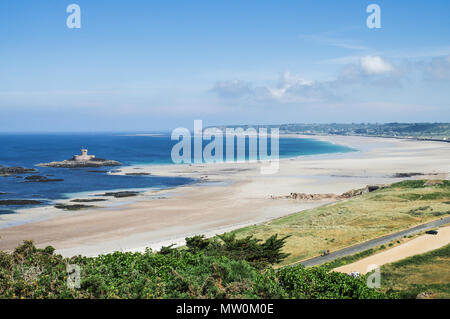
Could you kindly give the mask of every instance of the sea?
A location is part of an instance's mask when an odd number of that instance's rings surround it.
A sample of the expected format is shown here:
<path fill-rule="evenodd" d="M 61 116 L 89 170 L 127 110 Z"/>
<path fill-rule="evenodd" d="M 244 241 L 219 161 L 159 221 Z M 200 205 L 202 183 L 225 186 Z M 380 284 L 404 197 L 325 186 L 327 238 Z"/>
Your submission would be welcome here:
<path fill-rule="evenodd" d="M 113 175 L 108 173 L 118 167 L 82 168 L 73 169 L 36 167 L 36 164 L 69 159 L 75 154 L 79 154 L 81 148 L 87 148 L 89 153 L 101 158 L 119 161 L 125 166 L 142 165 L 173 165 L 171 154 L 172 149 L 179 140 L 172 140 L 170 133 L 161 132 L 150 134 L 120 133 L 51 133 L 46 134 L 4 133 L 0 134 L 0 165 L 9 167 L 14 166 L 19 166 L 27 168 L 36 168 L 38 172 L 21 176 L 0 176 L 0 200 L 17 199 L 37 200 L 43 202 L 39 205 L 49 205 L 56 200 L 74 197 L 79 193 L 134 189 L 164 189 L 196 183 L 195 179 L 178 177 Z M 310 155 L 351 152 L 355 149 L 313 139 L 281 138 L 279 140 L 279 158 L 285 158 Z M 24 178 L 30 175 L 37 175 L 44 176 L 50 179 L 64 179 L 57 182 L 27 182 Z M 15 213 L 16 209 L 25 207 L 8 206 L 0 205 L 0 215 Z M 235 154 L 239 144 L 234 142 Z M 245 159 L 251 158 L 247 151 Z M 248 150 L 249 141 L 247 137 L 246 144 Z M 204 141 L 204 145 L 210 142 Z M 244 160 L 236 158 L 233 160 Z"/>

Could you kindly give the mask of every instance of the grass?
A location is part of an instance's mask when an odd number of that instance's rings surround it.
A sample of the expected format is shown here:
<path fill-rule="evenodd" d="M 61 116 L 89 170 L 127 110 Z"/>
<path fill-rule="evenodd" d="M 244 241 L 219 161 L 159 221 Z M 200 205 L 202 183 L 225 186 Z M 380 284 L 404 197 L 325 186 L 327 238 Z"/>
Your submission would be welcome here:
<path fill-rule="evenodd" d="M 385 245 L 384 244 L 355 254 L 339 258 L 329 262 L 321 265 L 326 268 L 331 270 L 345 265 L 351 264 L 360 260 L 368 257 L 378 253 L 388 248 L 390 249 L 394 247 L 405 243 L 417 237 L 425 235 L 427 231 L 423 231 L 412 235 L 404 236 L 400 239 L 396 239 Z M 439 227 L 433 230 L 439 231 Z M 444 225 L 440 227 L 447 227 Z"/>
<path fill-rule="evenodd" d="M 450 298 L 450 244 L 442 248 L 423 254 L 410 257 L 397 262 L 385 265 L 381 267 L 381 290 L 388 292 L 397 292 L 401 297 L 408 298 L 415 298 L 418 296 L 428 298 Z"/>
<path fill-rule="evenodd" d="M 330 270 L 344 265 L 350 264 L 362 259 L 370 256 L 386 248 L 384 245 L 378 247 L 369 249 L 365 251 L 352 255 L 336 259 L 330 262 L 323 265 L 323 267 L 325 267 Z"/>
<path fill-rule="evenodd" d="M 286 216 L 263 224 L 242 228 L 235 231 L 238 237 L 253 235 L 258 238 L 265 239 L 275 234 L 282 236 L 290 235 L 286 242 L 284 252 L 291 254 L 279 266 L 293 263 L 305 259 L 320 255 L 323 250 L 335 251 L 355 244 L 363 242 L 394 232 L 436 219 L 450 214 L 450 207 L 448 203 L 450 199 L 450 181 L 440 181 L 429 186 L 424 180 L 407 180 L 383 189 L 347 200 Z"/>
<path fill-rule="evenodd" d="M 339 258 L 327 263 L 323 264 L 322 266 L 328 269 L 334 269 L 346 265 L 350 264 L 380 252 L 388 248 L 392 248 L 399 245 L 404 243 L 416 237 L 424 234 L 426 232 L 423 232 L 412 235 L 404 236 L 403 238 L 394 240 L 387 244 L 387 248 L 384 244 L 355 254 Z"/>

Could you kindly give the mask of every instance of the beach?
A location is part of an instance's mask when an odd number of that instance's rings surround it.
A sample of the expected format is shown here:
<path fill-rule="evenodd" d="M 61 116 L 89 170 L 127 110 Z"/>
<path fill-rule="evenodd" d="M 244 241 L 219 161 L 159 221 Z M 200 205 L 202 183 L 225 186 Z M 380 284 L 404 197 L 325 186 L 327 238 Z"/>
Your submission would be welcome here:
<path fill-rule="evenodd" d="M 305 156 L 280 160 L 278 173 L 267 175 L 261 174 L 261 166 L 267 166 L 268 162 L 177 165 L 140 165 L 121 168 L 116 174 L 137 173 L 149 173 L 156 176 L 171 176 L 195 178 L 201 182 L 190 185 L 164 190 L 150 192 L 151 199 L 133 199 L 112 207 L 73 212 L 63 212 L 57 218 L 39 208 L 35 210 L 37 220 L 24 224 L 0 229 L 0 250 L 11 250 L 26 239 L 34 240 L 38 248 L 50 245 L 56 248 L 56 252 L 65 256 L 82 255 L 92 256 L 115 251 L 143 251 L 147 247 L 155 249 L 172 244 L 183 245 L 185 237 L 201 234 L 211 236 L 242 227 L 259 223 L 321 205 L 327 205 L 330 201 L 302 201 L 276 197 L 286 196 L 292 193 L 324 194 L 331 193 L 338 195 L 351 189 L 363 188 L 367 185 L 391 183 L 405 179 L 393 177 L 397 173 L 419 173 L 426 174 L 415 178 L 447 179 L 450 171 L 450 148 L 448 143 L 400 139 L 347 136 L 304 136 L 296 135 L 291 138 L 312 138 L 354 148 L 358 152 Z M 12 214 L 4 218 L 19 220 L 31 211 L 25 211 L 16 215 Z"/>

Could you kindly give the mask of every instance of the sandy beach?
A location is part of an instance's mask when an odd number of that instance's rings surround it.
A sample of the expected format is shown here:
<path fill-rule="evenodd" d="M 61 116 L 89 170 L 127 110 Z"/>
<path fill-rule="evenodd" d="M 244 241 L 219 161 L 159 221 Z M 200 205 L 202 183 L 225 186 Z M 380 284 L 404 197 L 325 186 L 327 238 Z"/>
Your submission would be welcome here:
<path fill-rule="evenodd" d="M 203 182 L 187 186 L 150 193 L 154 198 L 143 198 L 133 202 L 126 202 L 113 207 L 75 212 L 65 212 L 56 217 L 42 209 L 34 211 L 36 221 L 16 226 L 0 229 L 0 250 L 11 250 L 25 239 L 33 239 L 39 248 L 50 244 L 55 247 L 58 253 L 68 256 L 81 254 L 91 256 L 114 251 L 141 251 L 148 247 L 155 249 L 172 243 L 182 244 L 185 237 L 200 234 L 210 236 L 241 227 L 258 223 L 328 203 L 326 202 L 305 202 L 287 199 L 272 199 L 271 196 L 285 196 L 292 192 L 340 194 L 351 189 L 360 188 L 370 184 L 383 184 L 403 180 L 398 178 L 393 178 L 392 174 L 416 172 L 430 174 L 428 178 L 448 178 L 450 170 L 450 143 L 367 137 L 315 136 L 313 138 L 351 147 L 360 151 L 350 153 L 308 156 L 280 160 L 278 173 L 263 176 L 259 169 L 269 163 L 233 163 L 153 166 L 149 165 L 122 168 L 120 174 L 140 172 L 163 176 L 177 176 L 197 178 Z M 0 222 L 13 222 L 24 218 L 30 211 L 3 216 Z M 295 138 L 312 138 L 311 136 L 295 136 Z"/>

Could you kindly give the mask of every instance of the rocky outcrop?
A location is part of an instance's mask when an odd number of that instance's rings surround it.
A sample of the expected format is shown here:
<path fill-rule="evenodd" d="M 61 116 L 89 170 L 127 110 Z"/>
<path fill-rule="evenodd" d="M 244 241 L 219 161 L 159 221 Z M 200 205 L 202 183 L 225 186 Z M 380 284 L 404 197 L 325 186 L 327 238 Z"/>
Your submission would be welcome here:
<path fill-rule="evenodd" d="M 35 205 L 42 204 L 45 202 L 33 200 L 18 200 L 12 199 L 10 200 L 0 200 L 0 206 L 14 206 L 31 205 Z"/>
<path fill-rule="evenodd" d="M 37 166 L 42 167 L 68 168 L 73 168 L 94 167 L 115 166 L 119 166 L 123 165 L 120 162 L 112 160 L 107 160 L 99 158 L 93 158 L 93 159 L 82 161 L 72 159 L 59 162 L 54 162 L 37 164 Z"/>
<path fill-rule="evenodd" d="M 20 167 L 0 167 L 0 176 L 8 176 L 22 174 L 28 174 L 37 172 L 37 170 L 35 169 L 31 169 Z"/>
<path fill-rule="evenodd" d="M 377 190 L 388 186 L 386 185 L 368 185 L 364 188 L 360 189 L 356 189 L 348 191 L 340 195 L 332 194 L 318 194 L 296 193 L 292 193 L 289 195 L 276 197 L 272 196 L 271 198 L 275 199 L 284 198 L 297 200 L 310 201 L 331 201 L 347 199 Z"/>
<path fill-rule="evenodd" d="M 29 176 L 25 177 L 25 181 L 28 182 L 60 182 L 65 180 L 63 179 L 50 179 L 44 176 L 36 175 L 32 175 L 34 176 Z"/>
<path fill-rule="evenodd" d="M 74 211 L 79 210 L 93 208 L 97 206 L 90 205 L 76 204 L 72 205 L 62 204 L 56 204 L 54 207 L 58 209 L 60 209 L 70 211 Z"/>
<path fill-rule="evenodd" d="M 388 187 L 390 185 L 367 185 L 365 188 L 359 189 L 350 190 L 350 191 L 344 193 L 339 196 L 338 195 L 338 199 L 345 199 L 350 198 L 372 192 L 377 190 L 380 189 Z"/>
<path fill-rule="evenodd" d="M 100 198 L 96 199 L 76 199 L 70 200 L 70 202 L 83 203 L 96 202 L 100 202 L 107 201 L 107 199 L 103 199 Z"/>
<path fill-rule="evenodd" d="M 422 176 L 426 174 L 413 172 L 411 173 L 396 173 L 391 177 L 396 178 L 405 178 L 417 176 Z"/>
<path fill-rule="evenodd" d="M 102 195 L 98 195 L 101 196 L 111 196 L 117 198 L 131 197 L 139 195 L 139 192 L 129 191 L 121 191 L 119 192 L 107 192 Z"/>
<path fill-rule="evenodd" d="M 336 200 L 338 196 L 334 194 L 316 194 L 296 193 L 292 193 L 286 198 L 288 198 L 296 200 L 314 200 L 312 201 L 321 200 Z"/>

